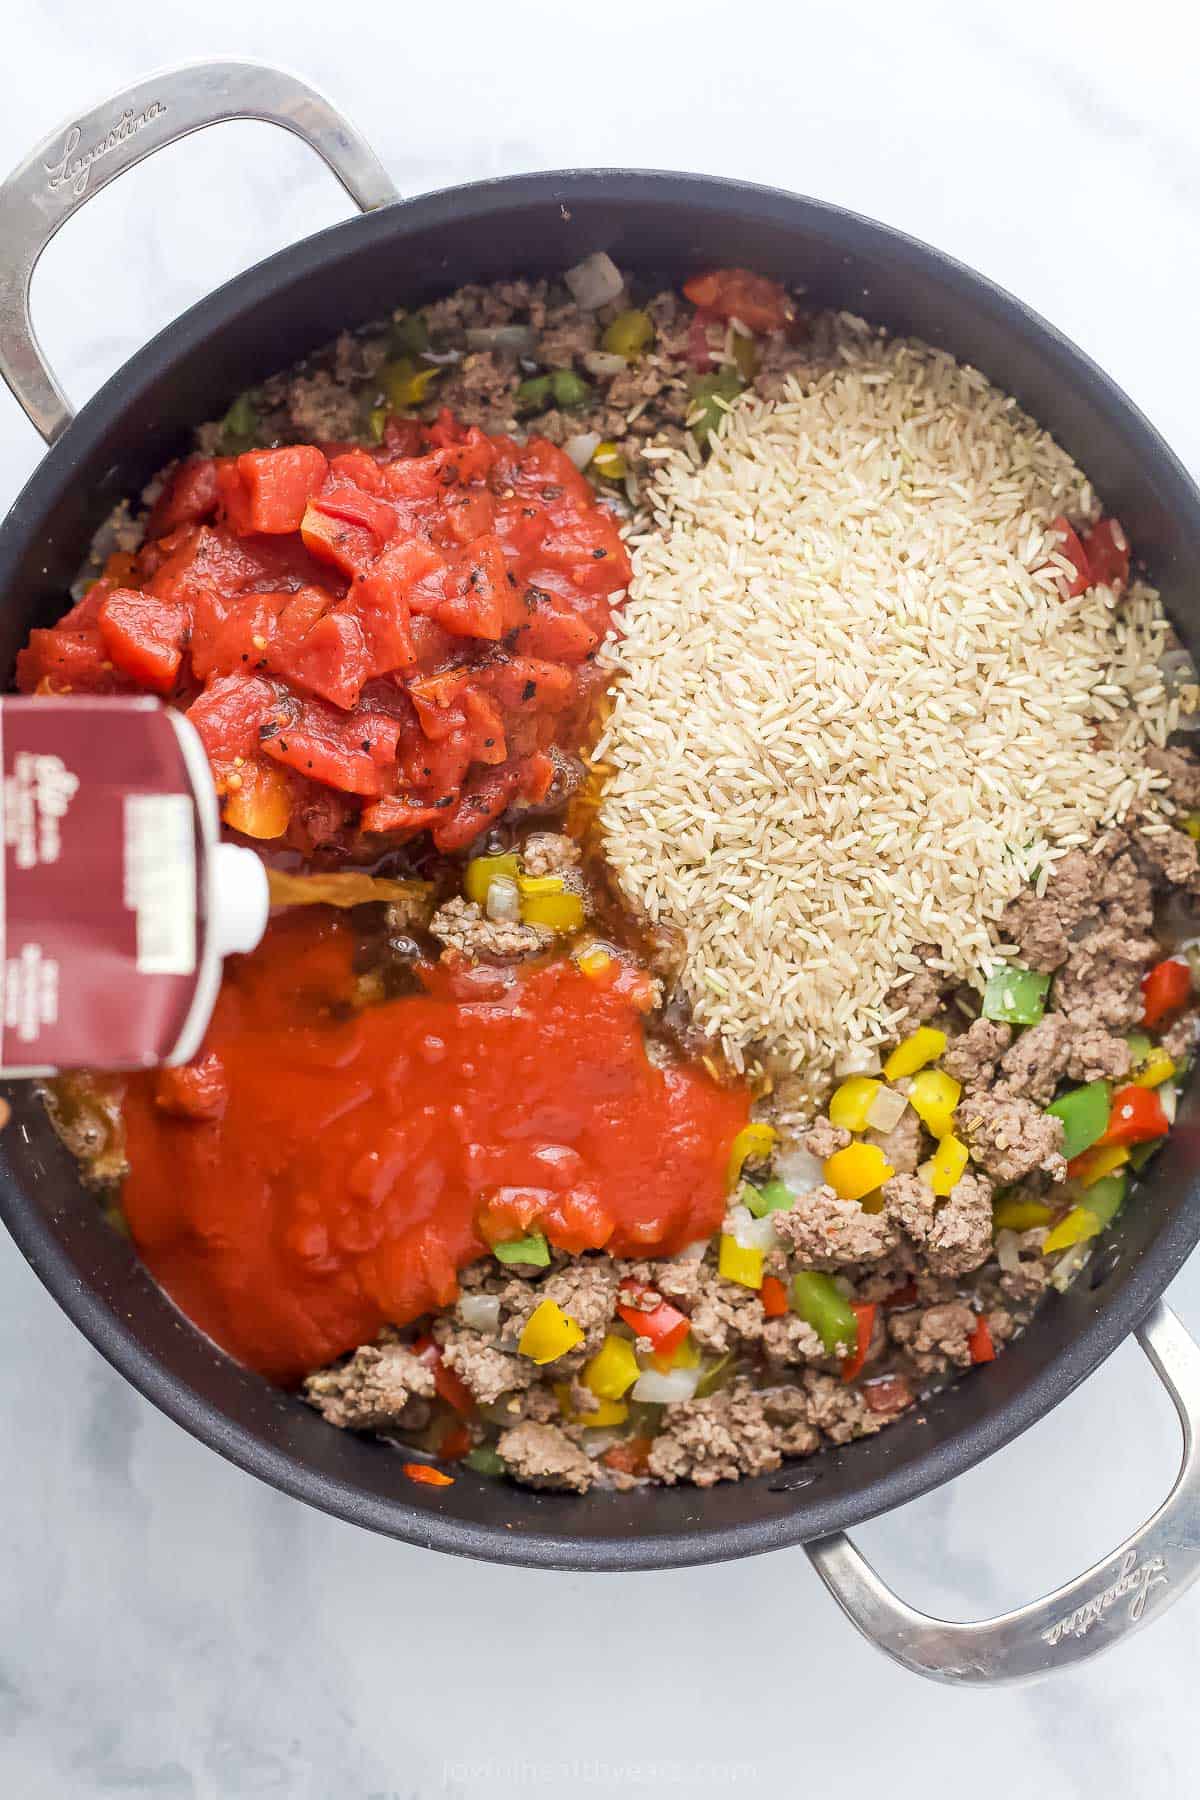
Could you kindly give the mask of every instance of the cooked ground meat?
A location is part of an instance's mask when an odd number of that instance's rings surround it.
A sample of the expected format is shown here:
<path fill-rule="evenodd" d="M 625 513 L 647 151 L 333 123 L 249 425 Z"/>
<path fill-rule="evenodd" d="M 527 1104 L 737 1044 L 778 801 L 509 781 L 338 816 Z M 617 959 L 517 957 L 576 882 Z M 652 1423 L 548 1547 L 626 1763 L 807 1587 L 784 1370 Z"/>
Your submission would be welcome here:
<path fill-rule="evenodd" d="M 895 1224 L 886 1213 L 867 1214 L 856 1202 L 843 1201 L 831 1187 L 823 1186 L 800 1196 L 790 1208 L 774 1215 L 776 1232 L 795 1251 L 801 1267 L 828 1269 L 880 1260 L 895 1248 L 898 1240 Z"/>
<path fill-rule="evenodd" d="M 529 835 L 522 847 L 522 857 L 525 871 L 529 876 L 542 877 L 557 875 L 565 877 L 572 875 L 579 869 L 582 853 L 577 841 L 561 833 L 539 832 Z"/>
<path fill-rule="evenodd" d="M 767 1396 L 742 1381 L 710 1397 L 670 1406 L 665 1410 L 663 1430 L 654 1438 L 649 1455 L 649 1473 L 669 1486 L 685 1479 L 702 1488 L 723 1480 L 764 1473 L 779 1468 L 783 1452 L 778 1440 L 781 1431 L 769 1421 L 766 1411 Z M 816 1446 L 817 1434 L 806 1417 L 788 1420 L 781 1428 L 793 1442 L 804 1446 L 789 1453 L 805 1453 Z"/>
<path fill-rule="evenodd" d="M 896 1023 L 898 1032 L 913 1028 L 934 1016 L 940 1007 L 945 986 L 945 977 L 934 969 L 924 966 L 898 987 L 890 997 L 890 1003 L 900 1011 Z M 925 963 L 937 955 L 934 946 L 919 946 L 915 952 Z"/>
<path fill-rule="evenodd" d="M 951 1041 L 942 1059 L 941 1067 L 964 1087 L 989 1085 L 994 1075 L 996 1063 L 1011 1044 L 1013 1035 L 1011 1026 L 981 1018 L 974 1021 L 966 1031 Z"/>
<path fill-rule="evenodd" d="M 528 1388 L 537 1377 L 537 1369 L 529 1360 L 497 1348 L 472 1331 L 451 1329 L 439 1334 L 443 1360 L 462 1380 L 475 1399 L 485 1405 L 494 1403 L 504 1395 Z"/>
<path fill-rule="evenodd" d="M 434 1373 L 400 1342 L 393 1340 L 363 1346 L 342 1363 L 309 1376 L 304 1383 L 304 1396 L 333 1425 L 365 1431 L 420 1427 L 428 1417 L 427 1401 L 435 1395 Z"/>
<path fill-rule="evenodd" d="M 1065 1163 L 1060 1151 L 1063 1138 L 1063 1122 L 1037 1108 L 1030 1101 L 994 1091 L 989 1093 L 977 1089 L 965 1095 L 960 1105 L 961 1127 L 975 1160 L 999 1185 L 1009 1185 L 1036 1171 L 1043 1171 L 1059 1181 L 1065 1177 Z"/>
<path fill-rule="evenodd" d="M 919 1118 L 910 1107 L 905 1112 L 891 1132 L 886 1133 L 870 1130 L 865 1133 L 865 1140 L 881 1149 L 889 1165 L 899 1174 L 908 1174 L 916 1170 L 923 1156 L 923 1134 Z"/>
<path fill-rule="evenodd" d="M 587 1455 L 557 1425 L 525 1421 L 503 1432 L 497 1442 L 497 1452 L 517 1480 L 532 1488 L 569 1491 L 581 1494 L 588 1492 L 594 1478 L 593 1466 Z"/>
<path fill-rule="evenodd" d="M 1160 749 L 1150 749 L 1145 760 L 1153 767 L 1163 772 L 1169 779 L 1169 794 L 1172 801 L 1182 812 L 1200 811 L 1200 760 L 1191 751 L 1175 747 Z"/>
<path fill-rule="evenodd" d="M 805 1133 L 801 1142 L 810 1155 L 823 1162 L 851 1142 L 850 1131 L 834 1126 L 827 1118 L 819 1118 Z"/>
<path fill-rule="evenodd" d="M 437 911 L 430 922 L 429 931 L 445 946 L 445 950 L 473 960 L 514 961 L 538 953 L 552 941 L 553 934 L 543 928 L 512 922 L 489 920 L 476 902 L 456 896 Z"/>
<path fill-rule="evenodd" d="M 976 1316 L 968 1306 L 958 1301 L 921 1310 L 898 1312 L 889 1320 L 889 1334 L 893 1342 L 907 1351 L 918 1370 L 926 1374 L 944 1373 L 949 1367 L 967 1368 L 971 1361 L 969 1339 L 975 1328 Z"/>

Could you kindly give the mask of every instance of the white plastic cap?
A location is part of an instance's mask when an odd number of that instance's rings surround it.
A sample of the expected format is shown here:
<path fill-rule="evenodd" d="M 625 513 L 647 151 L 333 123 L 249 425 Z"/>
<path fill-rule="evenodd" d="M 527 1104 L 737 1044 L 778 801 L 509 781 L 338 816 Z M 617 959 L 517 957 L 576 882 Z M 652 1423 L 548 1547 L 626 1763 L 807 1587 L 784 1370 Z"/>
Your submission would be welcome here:
<path fill-rule="evenodd" d="M 253 950 L 263 937 L 267 925 L 270 907 L 268 883 L 265 867 L 252 849 L 221 842 L 212 850 L 208 927 L 211 948 L 221 957 Z"/>

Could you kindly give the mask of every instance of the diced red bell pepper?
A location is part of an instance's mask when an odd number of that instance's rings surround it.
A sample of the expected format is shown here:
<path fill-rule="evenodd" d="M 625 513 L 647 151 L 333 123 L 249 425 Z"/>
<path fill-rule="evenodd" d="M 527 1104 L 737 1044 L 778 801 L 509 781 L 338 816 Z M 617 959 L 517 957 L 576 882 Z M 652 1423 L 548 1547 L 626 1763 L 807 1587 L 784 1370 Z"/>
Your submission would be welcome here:
<path fill-rule="evenodd" d="M 725 319 L 735 318 L 751 332 L 771 332 L 782 329 L 795 315 L 795 306 L 788 292 L 780 283 L 742 268 L 730 268 L 713 271 L 693 278 L 684 284 L 683 293 L 696 306 L 710 311 Z"/>
<path fill-rule="evenodd" d="M 968 1346 L 973 1365 L 995 1361 L 996 1352 L 986 1314 L 980 1313 L 977 1317 L 974 1327 L 968 1338 Z"/>
<path fill-rule="evenodd" d="M 182 663 L 184 642 L 190 618 L 186 607 L 132 589 L 117 589 L 106 597 L 98 612 L 98 629 L 107 654 L 114 666 L 141 686 L 161 695 L 172 691 Z"/>
<path fill-rule="evenodd" d="M 653 1442 L 651 1437 L 634 1436 L 614 1444 L 602 1453 L 601 1460 L 609 1469 L 636 1477 L 645 1477 L 648 1472 L 648 1458 Z"/>
<path fill-rule="evenodd" d="M 1169 1123 L 1159 1094 L 1156 1090 L 1130 1084 L 1113 1094 L 1107 1131 L 1098 1141 L 1101 1146 L 1130 1145 L 1151 1141 L 1168 1133 Z"/>
<path fill-rule="evenodd" d="M 283 534 L 298 531 L 309 499 L 319 491 L 329 470 L 326 457 L 313 445 L 295 445 L 269 450 L 251 450 L 236 457 L 232 469 L 225 463 L 218 474 L 218 483 L 229 523 L 240 536 L 252 533 Z"/>
<path fill-rule="evenodd" d="M 637 1335 L 649 1339 L 655 1354 L 663 1355 L 675 1350 L 685 1339 L 690 1328 L 690 1319 L 645 1283 L 625 1280 L 620 1286 L 617 1308 L 618 1315 Z M 649 1309 L 622 1302 L 621 1295 L 631 1299 L 652 1299 L 657 1303 Z"/>
<path fill-rule="evenodd" d="M 416 1484 L 437 1487 L 446 1487 L 454 1484 L 456 1478 L 429 1464 L 414 1462 L 403 1462 L 401 1466 L 401 1472 L 408 1479 Z"/>
<path fill-rule="evenodd" d="M 1059 514 L 1052 522 L 1052 530 L 1060 540 L 1056 546 L 1056 553 L 1070 563 L 1073 573 L 1068 577 L 1064 577 L 1067 597 L 1076 597 L 1088 589 L 1093 583 L 1087 555 L 1078 536 L 1064 515 Z"/>
<path fill-rule="evenodd" d="M 433 1374 L 436 1391 L 452 1408 L 464 1418 L 472 1416 L 476 1410 L 474 1398 L 457 1373 L 445 1364 L 440 1348 L 429 1336 L 422 1336 L 413 1343 L 413 1353 Z"/>
<path fill-rule="evenodd" d="M 465 1424 L 455 1423 L 442 1433 L 436 1452 L 442 1461 L 452 1461 L 461 1459 L 471 1450 L 473 1440 L 471 1432 Z"/>
<path fill-rule="evenodd" d="M 155 1104 L 170 1115 L 201 1122 L 211 1122 L 224 1117 L 230 1093 L 224 1067 L 216 1053 L 209 1051 L 190 1064 L 159 1069 L 154 1079 Z"/>
<path fill-rule="evenodd" d="M 1119 594 L 1128 583 L 1130 568 L 1129 542 L 1118 520 L 1110 517 L 1099 520 L 1083 537 L 1083 547 L 1093 583 L 1104 585 Z"/>
<path fill-rule="evenodd" d="M 1151 1028 L 1156 1027 L 1166 1017 L 1186 1004 L 1192 993 L 1192 980 L 1190 968 L 1186 961 L 1173 958 L 1162 961 L 1152 967 L 1142 979 L 1141 988 L 1143 999 L 1142 1024 Z"/>
<path fill-rule="evenodd" d="M 765 1275 L 759 1292 L 764 1313 L 768 1318 L 785 1317 L 790 1310 L 787 1289 L 783 1281 L 776 1276 Z"/>
<path fill-rule="evenodd" d="M 878 1308 L 876 1303 L 862 1304 L 852 1302 L 857 1324 L 857 1339 L 855 1351 L 842 1362 L 842 1380 L 847 1383 L 855 1379 L 865 1364 L 870 1347 Z"/>

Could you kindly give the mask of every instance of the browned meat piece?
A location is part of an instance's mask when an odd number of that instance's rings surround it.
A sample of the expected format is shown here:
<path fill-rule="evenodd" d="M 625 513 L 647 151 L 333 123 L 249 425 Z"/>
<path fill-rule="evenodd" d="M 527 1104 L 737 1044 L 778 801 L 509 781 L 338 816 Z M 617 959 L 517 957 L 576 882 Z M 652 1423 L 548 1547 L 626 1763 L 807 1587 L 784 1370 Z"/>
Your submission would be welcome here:
<path fill-rule="evenodd" d="M 619 1274 L 617 1264 L 607 1256 L 597 1255 L 570 1263 L 549 1275 L 538 1287 L 533 1297 L 536 1303 L 549 1298 L 579 1324 L 585 1334 L 584 1342 L 570 1357 L 580 1360 L 600 1347 L 607 1325 L 615 1314 Z M 570 1359 L 563 1358 L 557 1366 L 565 1370 Z"/>
<path fill-rule="evenodd" d="M 1155 941 L 1147 936 L 1130 936 L 1121 927 L 1105 925 L 1074 943 L 1066 966 L 1058 975 L 1055 986 L 1055 1003 L 1077 1029 L 1097 1029 L 1118 1032 L 1132 1029 L 1140 1019 L 1142 1010 L 1141 979 L 1145 967 L 1156 959 L 1158 951 Z"/>
<path fill-rule="evenodd" d="M 843 1444 L 857 1437 L 874 1434 L 885 1425 L 892 1414 L 872 1410 L 865 1397 L 865 1390 L 844 1383 L 839 1376 L 808 1370 L 803 1377 L 811 1423 L 833 1443 Z"/>
<path fill-rule="evenodd" d="M 773 1428 L 776 1446 L 783 1456 L 797 1457 L 811 1454 L 819 1445 L 819 1433 L 811 1421 L 811 1403 L 807 1394 L 797 1386 L 766 1390 L 763 1396 L 763 1413 L 768 1424 Z"/>
<path fill-rule="evenodd" d="M 898 1241 L 897 1227 L 887 1213 L 867 1214 L 857 1202 L 845 1202 L 827 1185 L 800 1196 L 790 1208 L 773 1214 L 776 1233 L 792 1247 L 804 1267 L 833 1270 L 847 1264 L 876 1262 L 894 1250 Z"/>
<path fill-rule="evenodd" d="M 865 1134 L 866 1141 L 881 1149 L 889 1165 L 900 1175 L 914 1172 L 922 1159 L 923 1149 L 922 1127 L 918 1115 L 909 1106 L 892 1132 L 884 1133 L 872 1130 Z"/>
<path fill-rule="evenodd" d="M 779 1468 L 782 1454 L 775 1431 L 765 1416 L 765 1396 L 741 1380 L 711 1396 L 666 1407 L 663 1430 L 653 1441 L 648 1460 L 650 1474 L 670 1486 L 685 1479 L 702 1488 L 745 1474 L 756 1475 Z"/>
<path fill-rule="evenodd" d="M 997 1235 L 997 1250 L 1005 1242 L 1017 1251 L 1019 1266 L 1016 1270 L 1002 1271 L 998 1284 L 1005 1296 L 1018 1303 L 1027 1303 L 1038 1298 L 1048 1283 L 1050 1271 L 1042 1258 L 1042 1246 L 1047 1235 L 1046 1228 L 1036 1228 L 1020 1234 L 1004 1232 Z"/>
<path fill-rule="evenodd" d="M 975 1021 L 964 1033 L 951 1040 L 941 1060 L 942 1068 L 964 1087 L 990 1085 L 997 1061 L 1008 1048 L 1012 1040 L 1012 1027 L 981 1018 Z"/>
<path fill-rule="evenodd" d="M 346 1361 L 310 1375 L 303 1384 L 304 1396 L 332 1426 L 361 1430 L 418 1428 L 428 1420 L 428 1401 L 435 1393 L 433 1372 L 404 1346 L 391 1340 L 360 1347 Z"/>
<path fill-rule="evenodd" d="M 470 352 L 442 375 L 435 387 L 437 407 L 449 407 L 464 424 L 477 426 L 486 432 L 502 431 L 513 418 L 513 399 L 521 374 L 515 363 L 489 351 Z"/>
<path fill-rule="evenodd" d="M 287 407 L 292 426 L 298 437 L 307 442 L 353 439 L 362 431 L 362 416 L 359 398 L 353 390 L 337 383 L 330 371 L 319 369 L 310 374 L 292 378 L 288 388 Z"/>
<path fill-rule="evenodd" d="M 526 1359 L 499 1349 L 488 1343 L 478 1333 L 454 1327 L 443 1333 L 434 1332 L 440 1338 L 443 1360 L 462 1380 L 475 1399 L 485 1405 L 493 1404 L 503 1395 L 528 1388 L 538 1376 L 537 1367 Z"/>
<path fill-rule="evenodd" d="M 819 1117 L 803 1135 L 801 1141 L 804 1148 L 811 1155 L 823 1162 L 851 1142 L 851 1133 L 843 1128 L 835 1127 L 826 1117 Z"/>
<path fill-rule="evenodd" d="M 700 1348 L 719 1355 L 743 1342 L 756 1342 L 762 1339 L 766 1319 L 758 1293 L 721 1277 L 709 1268 L 701 1266 L 695 1294 L 690 1309 L 692 1334 Z"/>
<path fill-rule="evenodd" d="M 1007 1342 L 1012 1338 L 1016 1330 L 1016 1322 L 1011 1312 L 1007 1308 L 998 1307 L 985 1312 L 989 1333 L 994 1343 L 999 1344 Z"/>
<path fill-rule="evenodd" d="M 958 1181 L 950 1194 L 937 1210 L 925 1246 L 930 1268 L 936 1273 L 948 1276 L 962 1276 L 980 1267 L 992 1253 L 992 1186 L 969 1169 Z"/>
<path fill-rule="evenodd" d="M 429 930 L 447 949 L 471 960 L 513 961 L 536 954 L 551 940 L 552 934 L 540 927 L 489 920 L 476 902 L 457 896 L 440 908 L 431 919 Z"/>
<path fill-rule="evenodd" d="M 1070 1036 L 1067 1043 L 1066 1075 L 1073 1081 L 1086 1082 L 1102 1079 L 1118 1080 L 1128 1074 L 1131 1064 L 1129 1047 L 1125 1039 L 1101 1030 L 1085 1029 Z"/>
<path fill-rule="evenodd" d="M 1152 748 L 1146 754 L 1146 762 L 1152 767 L 1166 774 L 1169 779 L 1168 793 L 1174 804 L 1183 812 L 1200 811 L 1200 760 L 1190 750 L 1174 747 L 1160 749 Z"/>
<path fill-rule="evenodd" d="M 532 834 L 523 845 L 522 856 L 526 874 L 536 877 L 572 875 L 578 868 L 581 860 L 580 846 L 573 838 L 560 833 L 538 832 Z"/>
<path fill-rule="evenodd" d="M 898 1173 L 883 1184 L 883 1194 L 887 1216 L 903 1229 L 915 1243 L 923 1245 L 932 1227 L 937 1199 L 928 1183 L 914 1173 Z"/>
<path fill-rule="evenodd" d="M 998 1091 L 1045 1106 L 1053 1097 L 1055 1089 L 1066 1067 L 1074 1034 L 1070 1023 L 1063 1013 L 1049 1012 L 1036 1024 L 1022 1032 L 1000 1060 L 995 1084 Z"/>
<path fill-rule="evenodd" d="M 1012 901 L 1001 916 L 995 930 L 1002 941 L 1016 943 L 1021 965 L 1046 973 L 1053 972 L 1065 962 L 1069 951 L 1069 940 L 1061 918 L 1057 896 L 1049 891 L 1043 898 L 1030 891 L 1024 891 Z"/>
<path fill-rule="evenodd" d="M 683 359 L 687 356 L 690 328 L 694 309 L 680 298 L 674 290 L 664 290 L 648 302 L 645 309 L 650 314 L 655 326 L 654 352 L 663 359 Z"/>
<path fill-rule="evenodd" d="M 957 1301 L 920 1310 L 898 1312 L 889 1316 L 888 1327 L 892 1341 L 908 1352 L 916 1368 L 923 1374 L 944 1373 L 949 1366 L 964 1368 L 971 1364 L 969 1339 L 976 1326 L 976 1315 L 963 1303 Z"/>
<path fill-rule="evenodd" d="M 1043 1112 L 1029 1101 L 996 1091 L 991 1093 L 975 1090 L 965 1096 L 957 1110 L 962 1132 L 970 1148 L 972 1156 L 998 1185 L 1010 1185 L 1038 1169 L 1061 1181 L 1065 1176 L 1065 1162 L 1060 1153 L 1063 1136 L 1062 1121 Z"/>
<path fill-rule="evenodd" d="M 940 1007 L 946 982 L 945 975 L 928 967 L 922 967 L 914 975 L 906 977 L 888 996 L 887 1006 L 901 1009 L 896 1023 L 898 1030 L 914 1027 L 933 1017 Z M 914 953 L 924 964 L 938 954 L 933 945 L 921 945 L 914 948 Z"/>
<path fill-rule="evenodd" d="M 1159 821 L 1152 827 L 1142 827 L 1135 834 L 1134 845 L 1137 858 L 1156 887 L 1194 888 L 1200 881 L 1200 859 L 1196 843 L 1185 833 Z"/>
<path fill-rule="evenodd" d="M 1178 1063 L 1193 1054 L 1200 1031 L 1200 1016 L 1193 1012 L 1183 1014 L 1168 1027 L 1162 1038 L 1163 1049 Z"/>
<path fill-rule="evenodd" d="M 765 1319 L 761 1332 L 762 1350 L 769 1364 L 789 1366 L 826 1360 L 826 1353 L 819 1337 L 812 1327 L 796 1316 L 791 1314 L 778 1318 Z"/>
<path fill-rule="evenodd" d="M 504 1461 L 511 1476 L 524 1485 L 537 1489 L 562 1490 L 583 1494 L 592 1486 L 594 1471 L 590 1459 L 557 1425 L 526 1421 L 502 1432 L 497 1444 L 497 1452 Z"/>
<path fill-rule="evenodd" d="M 572 303 L 548 311 L 545 324 L 538 336 L 536 351 L 538 360 L 545 369 L 569 369 L 576 358 L 581 357 L 597 347 L 599 333 L 594 316 L 583 313 Z"/>

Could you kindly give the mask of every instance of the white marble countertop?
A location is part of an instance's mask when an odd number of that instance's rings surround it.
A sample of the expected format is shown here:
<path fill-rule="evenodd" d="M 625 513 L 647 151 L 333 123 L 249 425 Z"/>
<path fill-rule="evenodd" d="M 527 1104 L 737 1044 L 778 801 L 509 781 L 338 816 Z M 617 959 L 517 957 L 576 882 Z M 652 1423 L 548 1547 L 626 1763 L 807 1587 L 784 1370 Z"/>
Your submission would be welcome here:
<path fill-rule="evenodd" d="M 276 1795 L 292 1800 L 497 1800 L 530 1792 L 846 1792 L 871 1780 L 901 1800 L 947 1794 L 1192 1795 L 1200 1777 L 1194 1734 L 1200 1593 L 1104 1661 L 1037 1687 L 983 1696 L 922 1685 L 885 1663 L 843 1624 L 798 1551 L 706 1570 L 590 1579 L 467 1565 L 366 1536 L 257 1486 L 154 1412 L 74 1333 L 5 1238 L 0 1244 L 0 1441 L 4 1442 L 0 1548 L 0 1788 L 16 1800 L 77 1800 L 126 1792 L 176 1800 Z M 327 5 L 127 0 L 104 21 L 80 0 L 11 0 L 0 166 L 12 164 L 60 118 L 155 67 L 212 54 L 278 58 L 327 91 L 364 130 L 407 193 L 492 173 L 596 162 L 690 168 L 769 181 L 853 206 L 940 244 L 1021 294 L 1101 360 L 1199 470 L 1200 410 L 1172 334 L 1190 328 L 1200 270 L 1200 116 L 1196 108 L 1197 24 L 1167 0 L 1127 8 L 1013 0 L 1003 9 L 865 0 L 855 9 L 664 0 L 635 12 L 534 0 L 499 7 L 463 0 L 446 16 L 408 6 L 338 12 Z M 1129 1345 L 1045 1423 L 954 1486 L 860 1531 L 861 1544 L 909 1599 L 960 1617 L 1016 1603 L 1110 1549 L 1166 1492 L 1178 1455 L 1173 1415 L 1137 1349 Z M 237 125 L 176 147 L 100 196 L 51 248 L 36 286 L 37 323 L 69 393 L 80 399 L 155 329 L 228 274 L 346 212 L 340 190 L 300 147 L 265 127 Z M 0 491 L 10 498 L 39 455 L 34 435 L 0 389 Z M 1192 1264 L 1170 1298 L 1200 1333 L 1200 1264 Z"/>

